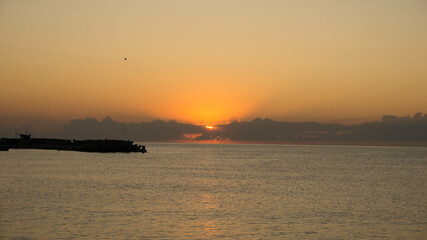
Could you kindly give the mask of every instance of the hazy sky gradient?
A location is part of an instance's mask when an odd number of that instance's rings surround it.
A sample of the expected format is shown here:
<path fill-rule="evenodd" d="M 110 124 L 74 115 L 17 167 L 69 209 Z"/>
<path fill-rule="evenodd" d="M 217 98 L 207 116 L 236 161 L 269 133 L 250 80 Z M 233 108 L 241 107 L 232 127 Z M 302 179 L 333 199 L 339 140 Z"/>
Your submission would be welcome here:
<path fill-rule="evenodd" d="M 100 119 L 108 115 L 119 121 L 136 122 L 158 118 L 170 119 L 197 124 L 213 124 L 225 122 L 233 116 L 243 119 L 266 117 L 284 121 L 329 121 L 351 119 L 369 120 L 378 119 L 384 114 L 412 115 L 416 112 L 427 112 L 427 2 L 422 0 L 334 1 L 135 1 L 10 1 L 0 0 L 0 125 L 29 124 L 53 126 L 52 123 L 62 123 L 74 118 L 90 116 Z"/>

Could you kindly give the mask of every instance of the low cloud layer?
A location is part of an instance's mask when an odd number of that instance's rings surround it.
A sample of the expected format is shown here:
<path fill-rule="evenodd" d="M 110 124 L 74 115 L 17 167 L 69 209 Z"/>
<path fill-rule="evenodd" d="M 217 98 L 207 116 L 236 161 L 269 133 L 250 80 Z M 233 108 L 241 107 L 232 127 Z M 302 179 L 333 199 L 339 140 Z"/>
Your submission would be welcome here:
<path fill-rule="evenodd" d="M 125 139 L 129 139 L 137 141 L 153 141 L 180 140 L 185 138 L 184 134 L 189 133 L 198 133 L 202 131 L 203 127 L 194 125 L 181 123 L 171 120 L 167 122 L 160 120 L 155 120 L 151 122 L 133 123 L 121 123 L 114 121 L 111 117 L 107 117 L 100 121 L 90 118 L 73 120 L 64 126 L 62 135 L 67 138 L 80 139 L 98 139 L 102 138 Z"/>
<path fill-rule="evenodd" d="M 251 121 L 240 122 L 234 121 L 228 124 L 219 125 L 212 129 L 208 129 L 203 126 L 182 123 L 172 120 L 167 122 L 160 120 L 155 120 L 151 122 L 131 123 L 123 123 L 114 121 L 111 117 L 107 117 L 100 121 L 93 118 L 77 119 L 63 126 L 62 132 L 49 137 L 58 137 L 72 139 L 128 139 L 136 141 L 171 141 L 190 140 L 195 142 L 200 141 L 246 141 L 269 142 L 347 142 L 357 141 L 359 142 L 368 141 L 393 142 L 427 142 L 427 114 L 418 113 L 413 116 L 399 117 L 388 115 L 383 116 L 381 121 L 369 122 L 351 126 L 336 124 L 326 124 L 314 122 L 285 122 L 275 121 L 267 118 L 263 119 L 257 118 Z M 0 126 L 0 136 L 13 137 L 16 132 L 21 133 L 32 129 L 19 128 L 21 129 L 10 128 Z M 33 137 L 41 137 L 44 133 L 33 133 Z"/>
<path fill-rule="evenodd" d="M 427 142 L 427 114 L 423 115 L 420 112 L 411 117 L 383 116 L 382 121 L 368 122 L 358 125 L 348 126 L 337 124 L 325 124 L 313 122 L 304 122 L 300 123 L 284 122 L 275 121 L 270 119 L 262 119 L 258 118 L 248 122 L 236 122 L 220 126 L 213 132 L 206 132 L 201 136 L 197 138 L 198 140 L 219 139 L 227 139 L 235 141 L 282 141 L 291 142 L 314 141 L 383 141 L 406 142 Z"/>

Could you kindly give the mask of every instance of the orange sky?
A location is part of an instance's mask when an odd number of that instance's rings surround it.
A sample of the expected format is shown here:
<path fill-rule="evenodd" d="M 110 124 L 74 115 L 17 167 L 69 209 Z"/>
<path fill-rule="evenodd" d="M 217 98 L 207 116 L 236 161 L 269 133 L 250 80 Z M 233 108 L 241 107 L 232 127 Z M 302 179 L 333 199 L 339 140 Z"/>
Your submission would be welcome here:
<path fill-rule="evenodd" d="M 405 1 L 390 0 L 376 1 L 231 1 L 14 1 L 1 0 L 0 8 L 0 125 L 28 124 L 50 126 L 89 116 L 100 119 L 108 115 L 119 121 L 137 122 L 159 118 L 166 120 L 170 119 L 197 124 L 213 124 L 225 122 L 231 117 L 247 120 L 256 117 L 266 117 L 286 121 L 330 121 L 352 119 L 360 121 L 379 119 L 383 114 L 412 115 L 416 112 L 427 112 L 427 3 L 421 0 Z"/>

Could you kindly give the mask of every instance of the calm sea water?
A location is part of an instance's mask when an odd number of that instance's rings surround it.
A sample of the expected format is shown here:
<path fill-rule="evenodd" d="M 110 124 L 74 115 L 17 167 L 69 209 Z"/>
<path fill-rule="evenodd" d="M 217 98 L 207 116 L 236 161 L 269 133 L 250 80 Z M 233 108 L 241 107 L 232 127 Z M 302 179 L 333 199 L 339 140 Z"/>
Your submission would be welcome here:
<path fill-rule="evenodd" d="M 148 154 L 107 154 L 38 150 L 12 150 L 0 153 L 0 239 L 237 239 L 427 239 L 427 148 L 322 146 L 170 144 L 146 143 Z"/>

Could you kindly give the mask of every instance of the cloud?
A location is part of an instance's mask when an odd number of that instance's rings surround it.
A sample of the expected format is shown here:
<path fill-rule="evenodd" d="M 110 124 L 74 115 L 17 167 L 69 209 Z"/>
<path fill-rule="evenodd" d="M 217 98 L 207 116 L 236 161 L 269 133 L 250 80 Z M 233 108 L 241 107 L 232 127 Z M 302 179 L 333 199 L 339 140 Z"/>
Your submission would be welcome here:
<path fill-rule="evenodd" d="M 263 119 L 259 118 L 246 122 L 235 122 L 228 124 L 218 126 L 216 131 L 208 132 L 205 131 L 203 135 L 198 137 L 197 140 L 211 140 L 219 138 L 237 141 L 289 141 L 293 142 L 316 141 L 334 141 L 338 142 L 349 141 L 366 141 L 419 142 L 427 142 L 427 113 L 423 117 L 421 113 L 417 113 L 412 117 L 400 117 L 385 115 L 380 122 L 368 122 L 358 125 L 348 126 L 337 124 L 325 124 L 313 122 L 281 122 L 272 120 L 267 118 Z"/>
<path fill-rule="evenodd" d="M 209 141 L 216 142 L 239 141 L 274 142 L 293 142 L 297 143 L 312 142 L 334 142 L 338 143 L 353 142 L 371 142 L 375 141 L 384 142 L 418 142 L 427 143 L 427 114 L 418 113 L 413 116 L 398 117 L 391 115 L 384 115 L 380 121 L 366 122 L 362 124 L 354 125 L 328 124 L 313 122 L 285 122 L 277 121 L 267 118 L 256 118 L 251 121 L 232 121 L 228 124 L 218 125 L 211 129 L 196 125 L 181 123 L 174 120 L 165 121 L 161 120 L 155 120 L 150 122 L 134 123 L 124 123 L 118 122 L 108 116 L 100 121 L 94 118 L 75 119 L 64 125 L 61 133 L 56 136 L 71 139 L 120 139 L 138 141 L 177 141 L 184 140 L 197 142 Z M 32 130 L 28 128 L 0 127 L 0 137 L 14 137 L 15 131 L 22 132 Z M 33 137 L 42 137 L 37 133 L 33 133 Z"/>
<path fill-rule="evenodd" d="M 180 123 L 174 120 L 171 120 L 167 122 L 160 120 L 155 120 L 151 122 L 133 123 L 122 123 L 114 121 L 111 117 L 108 116 L 100 121 L 93 118 L 77 119 L 63 126 L 63 136 L 67 138 L 80 139 L 100 139 L 104 138 L 123 139 L 130 139 L 136 141 L 151 141 L 174 140 L 180 140 L 185 139 L 185 134 L 198 133 L 202 132 L 203 127 L 189 124 Z"/>

